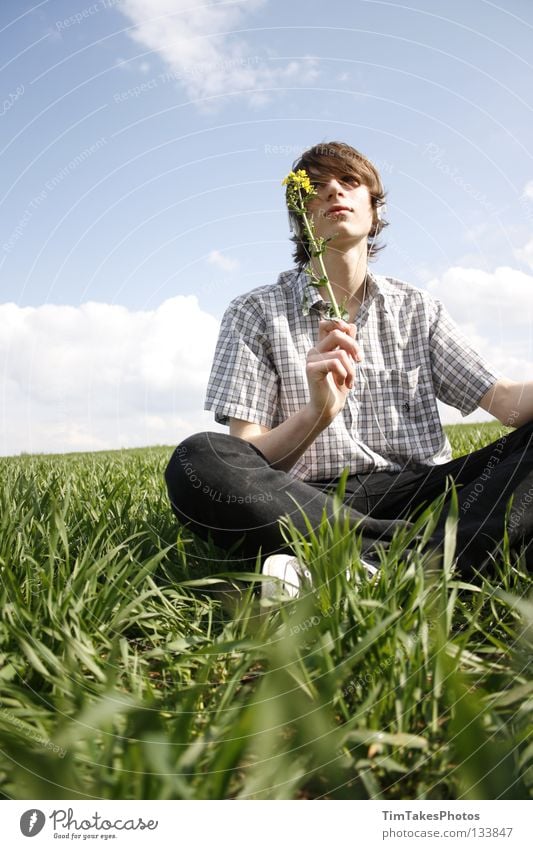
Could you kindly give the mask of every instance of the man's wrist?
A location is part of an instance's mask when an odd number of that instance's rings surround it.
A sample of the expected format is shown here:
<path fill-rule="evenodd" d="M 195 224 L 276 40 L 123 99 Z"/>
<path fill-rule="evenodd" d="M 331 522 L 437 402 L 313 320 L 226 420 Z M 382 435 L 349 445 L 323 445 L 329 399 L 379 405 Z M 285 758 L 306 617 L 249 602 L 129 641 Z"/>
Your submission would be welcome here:
<path fill-rule="evenodd" d="M 312 432 L 315 436 L 322 432 L 326 428 L 330 425 L 335 417 L 335 415 L 332 415 L 324 409 L 317 411 L 315 407 L 309 402 L 301 411 L 302 416 L 310 433 Z"/>

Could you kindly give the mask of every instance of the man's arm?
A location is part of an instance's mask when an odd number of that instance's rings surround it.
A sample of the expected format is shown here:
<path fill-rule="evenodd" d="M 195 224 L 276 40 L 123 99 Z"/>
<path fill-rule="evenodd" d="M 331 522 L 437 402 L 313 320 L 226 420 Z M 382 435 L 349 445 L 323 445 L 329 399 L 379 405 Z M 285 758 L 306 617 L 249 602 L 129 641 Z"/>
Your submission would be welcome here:
<path fill-rule="evenodd" d="M 256 424 L 232 418 L 230 420 L 230 435 L 246 440 L 257 447 L 273 467 L 286 471 L 291 468 L 329 422 L 322 423 L 313 413 L 312 409 L 307 405 L 278 426 L 272 429 Z"/>
<path fill-rule="evenodd" d="M 256 446 L 274 468 L 288 471 L 322 431 L 329 425 L 344 406 L 348 394 L 354 383 L 355 375 L 355 363 L 362 359 L 355 338 L 355 325 L 334 321 L 321 321 L 318 345 L 307 353 L 306 373 L 310 394 L 310 401 L 296 413 L 276 427 L 271 429 L 246 421 L 230 418 L 230 435 L 242 438 Z"/>
<path fill-rule="evenodd" d="M 523 382 L 517 382 L 501 377 L 481 399 L 479 406 L 501 421 L 504 425 L 518 427 L 533 420 L 533 381 Z"/>

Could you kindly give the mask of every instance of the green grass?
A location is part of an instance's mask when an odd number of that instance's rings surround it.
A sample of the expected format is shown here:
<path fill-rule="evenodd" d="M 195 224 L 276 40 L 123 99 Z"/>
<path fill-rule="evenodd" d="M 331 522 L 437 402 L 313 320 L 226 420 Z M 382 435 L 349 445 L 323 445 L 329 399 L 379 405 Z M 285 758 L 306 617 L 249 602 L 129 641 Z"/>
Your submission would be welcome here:
<path fill-rule="evenodd" d="M 0 548 L 2 620 L 0 627 L 0 775 L 4 798 L 115 798 L 130 799 L 315 798 L 434 799 L 531 797 L 533 788 L 532 683 L 533 606 L 530 577 L 504 548 L 495 580 L 466 584 L 453 576 L 453 514 L 450 519 L 445 568 L 433 570 L 421 545 L 407 564 L 408 536 L 398 537 L 383 561 L 380 581 L 347 583 L 343 568 L 347 560 L 358 564 L 358 539 L 340 525 L 324 525 L 306 540 L 289 527 L 286 531 L 314 574 L 316 591 L 278 608 L 261 608 L 252 581 L 240 574 L 244 588 L 240 600 L 194 584 L 212 572 L 235 571 L 235 561 L 179 528 L 169 508 L 162 475 L 172 448 L 151 448 L 145 450 L 1 459 L 2 489 Z M 495 439 L 503 429 L 490 425 L 449 429 L 456 455 Z M 421 518 L 418 532 L 429 534 L 432 518 Z"/>

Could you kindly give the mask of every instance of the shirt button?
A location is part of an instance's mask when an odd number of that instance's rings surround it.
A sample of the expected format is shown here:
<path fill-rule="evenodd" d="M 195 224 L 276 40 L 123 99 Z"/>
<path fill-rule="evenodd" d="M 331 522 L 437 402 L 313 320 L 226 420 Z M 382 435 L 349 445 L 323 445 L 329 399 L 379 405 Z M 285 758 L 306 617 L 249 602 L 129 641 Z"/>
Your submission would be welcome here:
<path fill-rule="evenodd" d="M 402 405 L 402 407 L 403 411 L 407 413 L 410 409 L 410 405 L 409 402 L 404 402 Z"/>

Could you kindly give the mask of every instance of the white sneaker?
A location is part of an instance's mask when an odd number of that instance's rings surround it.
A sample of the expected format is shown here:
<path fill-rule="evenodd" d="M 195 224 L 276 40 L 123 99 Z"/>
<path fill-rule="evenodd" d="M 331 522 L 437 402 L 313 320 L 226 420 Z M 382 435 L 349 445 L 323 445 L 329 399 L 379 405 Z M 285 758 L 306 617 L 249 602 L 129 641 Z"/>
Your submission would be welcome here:
<path fill-rule="evenodd" d="M 301 586 L 305 581 L 309 586 L 313 585 L 310 571 L 301 564 L 295 556 L 284 554 L 270 555 L 265 561 L 262 568 L 262 574 L 268 576 L 273 580 L 261 581 L 261 598 L 266 599 L 280 598 L 280 596 L 287 596 L 293 598 L 299 595 Z M 373 561 L 361 559 L 361 564 L 365 567 L 369 579 L 375 576 L 379 571 L 379 567 Z M 350 579 L 350 570 L 346 569 L 346 576 Z"/>
<path fill-rule="evenodd" d="M 270 555 L 265 561 L 262 568 L 262 574 L 269 576 L 271 580 L 261 582 L 261 598 L 266 599 L 279 598 L 284 595 L 293 598 L 299 594 L 302 582 L 306 580 L 311 584 L 311 573 L 301 565 L 295 556 L 284 554 Z"/>
<path fill-rule="evenodd" d="M 360 560 L 361 564 L 365 567 L 369 579 L 375 576 L 380 571 L 380 567 L 379 560 L 375 559 L 363 559 L 361 556 Z"/>

